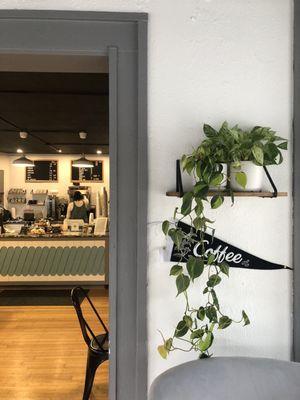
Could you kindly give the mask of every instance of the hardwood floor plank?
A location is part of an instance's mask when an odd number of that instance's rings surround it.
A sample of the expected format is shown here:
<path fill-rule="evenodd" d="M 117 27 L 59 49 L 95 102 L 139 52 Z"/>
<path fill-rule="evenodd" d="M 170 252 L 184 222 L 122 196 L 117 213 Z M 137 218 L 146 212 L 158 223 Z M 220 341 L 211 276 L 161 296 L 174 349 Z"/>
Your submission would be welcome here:
<path fill-rule="evenodd" d="M 72 306 L 0 306 L 0 400 L 81 400 L 84 384 L 87 349 L 82 337 L 75 311 Z M 108 381 L 109 365 L 107 361 L 99 367 L 95 379 L 91 400 L 108 400 Z M 92 300 L 104 321 L 108 325 L 109 308 L 108 290 L 101 288 L 90 292 Z M 87 308 L 83 307 L 90 322 L 95 332 L 99 332 L 99 327 L 94 320 L 91 320 L 92 314 Z"/>

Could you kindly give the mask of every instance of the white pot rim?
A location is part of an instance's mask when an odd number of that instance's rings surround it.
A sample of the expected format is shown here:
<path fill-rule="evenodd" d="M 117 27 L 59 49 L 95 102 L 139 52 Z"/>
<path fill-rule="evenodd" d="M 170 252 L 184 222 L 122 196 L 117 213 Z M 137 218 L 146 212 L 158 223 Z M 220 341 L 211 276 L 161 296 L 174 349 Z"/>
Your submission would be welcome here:
<path fill-rule="evenodd" d="M 256 164 L 252 161 L 246 160 L 248 161 L 241 161 L 231 162 L 230 164 L 231 166 L 236 163 L 240 163 L 241 165 L 245 165 L 245 164 L 249 165 L 251 164 L 256 167 L 263 167 L 262 165 L 258 165 Z"/>

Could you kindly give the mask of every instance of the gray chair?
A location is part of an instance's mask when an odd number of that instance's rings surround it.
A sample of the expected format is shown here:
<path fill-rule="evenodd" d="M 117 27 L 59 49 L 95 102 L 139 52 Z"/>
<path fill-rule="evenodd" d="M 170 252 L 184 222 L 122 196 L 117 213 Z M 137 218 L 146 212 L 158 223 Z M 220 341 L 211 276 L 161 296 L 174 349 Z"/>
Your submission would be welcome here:
<path fill-rule="evenodd" d="M 289 362 L 263 358 L 229 357 L 215 357 L 215 358 L 199 360 L 185 363 L 168 370 L 156 378 L 151 386 L 149 400 L 300 400 L 300 363 Z"/>

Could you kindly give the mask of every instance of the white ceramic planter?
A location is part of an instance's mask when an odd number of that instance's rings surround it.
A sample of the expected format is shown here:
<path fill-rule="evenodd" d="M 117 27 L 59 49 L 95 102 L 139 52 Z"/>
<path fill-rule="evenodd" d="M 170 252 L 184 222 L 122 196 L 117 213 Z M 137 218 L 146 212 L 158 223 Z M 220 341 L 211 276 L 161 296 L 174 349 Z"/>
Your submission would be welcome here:
<path fill-rule="evenodd" d="M 258 166 L 254 164 L 250 161 L 240 161 L 240 167 L 235 167 L 233 163 L 230 166 L 230 184 L 231 188 L 235 191 L 261 191 L 262 189 L 263 179 L 264 175 L 264 171 L 262 166 Z M 247 177 L 247 183 L 245 189 L 237 183 L 235 176 L 237 172 L 244 172 Z"/>
<path fill-rule="evenodd" d="M 214 191 L 221 190 L 225 190 L 227 185 L 228 166 L 226 163 L 225 163 L 221 163 L 222 167 L 223 167 L 222 172 L 222 173 L 224 176 L 224 178 L 221 184 L 217 186 L 210 186 L 210 190 Z"/>

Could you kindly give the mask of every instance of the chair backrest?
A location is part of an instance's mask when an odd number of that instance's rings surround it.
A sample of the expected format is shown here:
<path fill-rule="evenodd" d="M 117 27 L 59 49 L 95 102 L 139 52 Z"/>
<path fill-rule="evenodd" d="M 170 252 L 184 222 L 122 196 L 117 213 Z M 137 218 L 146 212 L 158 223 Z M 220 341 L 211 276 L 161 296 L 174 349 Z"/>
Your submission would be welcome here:
<path fill-rule="evenodd" d="M 86 292 L 82 287 L 76 287 L 72 289 L 71 296 L 72 302 L 76 312 L 80 325 L 83 337 L 87 345 L 89 347 L 93 338 L 99 347 L 103 352 L 108 352 L 103 347 L 104 343 L 108 336 L 109 332 L 107 328 L 104 323 Z M 88 323 L 83 314 L 81 305 L 82 297 L 87 300 L 90 306 L 98 320 L 102 326 L 105 332 L 102 340 L 100 341 L 94 333 Z"/>

